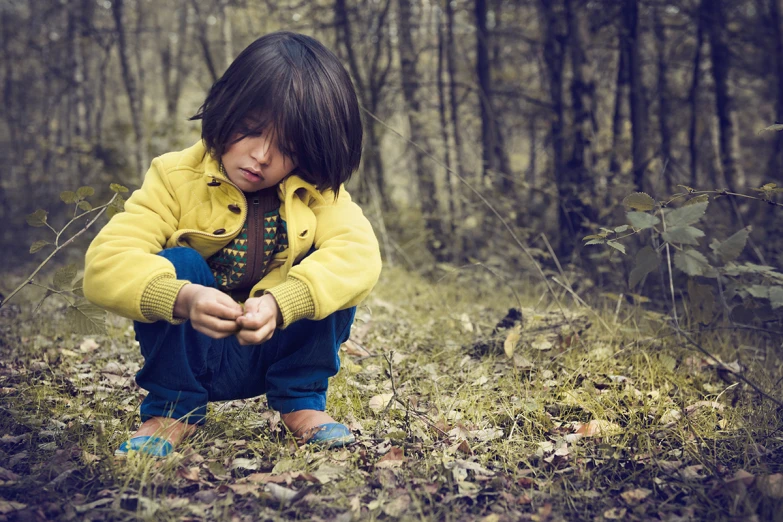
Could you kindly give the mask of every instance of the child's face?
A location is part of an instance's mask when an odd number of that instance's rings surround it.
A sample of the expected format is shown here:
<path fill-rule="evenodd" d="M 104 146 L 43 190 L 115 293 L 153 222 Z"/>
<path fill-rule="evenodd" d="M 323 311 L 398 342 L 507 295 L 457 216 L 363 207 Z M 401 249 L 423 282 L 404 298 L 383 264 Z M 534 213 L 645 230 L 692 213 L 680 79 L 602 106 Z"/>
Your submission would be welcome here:
<path fill-rule="evenodd" d="M 296 165 L 294 161 L 280 152 L 275 137 L 265 132 L 259 135 L 249 135 L 230 145 L 222 157 L 222 161 L 227 177 L 244 192 L 253 192 L 275 186 L 294 170 Z"/>

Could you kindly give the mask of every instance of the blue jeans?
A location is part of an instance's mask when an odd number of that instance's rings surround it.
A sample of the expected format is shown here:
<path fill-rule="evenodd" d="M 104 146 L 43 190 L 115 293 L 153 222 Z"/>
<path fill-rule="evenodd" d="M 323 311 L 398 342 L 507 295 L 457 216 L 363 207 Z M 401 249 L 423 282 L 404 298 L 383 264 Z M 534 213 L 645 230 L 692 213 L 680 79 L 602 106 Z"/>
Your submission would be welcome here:
<path fill-rule="evenodd" d="M 162 320 L 152 323 L 134 322 L 136 337 L 145 360 L 144 365 L 136 376 L 137 385 L 149 391 L 140 408 L 142 422 L 153 416 L 186 417 L 188 424 L 204 423 L 207 402 L 248 398 L 266 394 L 269 406 L 283 414 L 304 409 L 325 410 L 328 378 L 338 373 L 340 363 L 338 355 L 339 346 L 348 339 L 356 308 L 337 311 L 323 320 L 299 320 L 283 330 L 277 329 L 270 340 L 258 345 L 241 346 L 234 335 L 221 339 L 214 339 L 195 330 L 189 321 L 176 326 Z M 184 246 L 164 250 L 159 254 L 173 263 L 178 278 L 205 286 L 216 287 L 214 277 L 205 260 L 194 250 Z"/>

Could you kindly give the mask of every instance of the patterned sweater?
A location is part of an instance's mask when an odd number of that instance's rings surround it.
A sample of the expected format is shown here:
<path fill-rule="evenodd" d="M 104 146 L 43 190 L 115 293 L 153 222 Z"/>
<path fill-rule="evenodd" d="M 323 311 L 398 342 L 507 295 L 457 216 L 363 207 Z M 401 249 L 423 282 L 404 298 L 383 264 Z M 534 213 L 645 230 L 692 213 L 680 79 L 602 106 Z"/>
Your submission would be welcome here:
<path fill-rule="evenodd" d="M 273 255 L 287 251 L 288 246 L 287 227 L 280 214 L 280 203 L 275 188 L 247 194 L 248 210 L 247 218 L 240 233 L 227 245 L 207 259 L 219 289 L 231 294 L 233 298 L 242 301 L 246 299 L 250 289 L 268 272 Z"/>

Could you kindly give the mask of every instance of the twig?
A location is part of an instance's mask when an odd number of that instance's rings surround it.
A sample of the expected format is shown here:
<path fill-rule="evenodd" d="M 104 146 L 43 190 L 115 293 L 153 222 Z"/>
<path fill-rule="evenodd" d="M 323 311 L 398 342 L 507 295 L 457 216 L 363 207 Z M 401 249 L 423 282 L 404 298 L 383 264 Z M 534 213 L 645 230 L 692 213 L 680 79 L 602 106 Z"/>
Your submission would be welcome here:
<path fill-rule="evenodd" d="M 32 273 L 0 303 L 0 309 L 24 287 L 32 282 L 34 278 L 47 263 L 61 250 L 66 247 L 87 230 L 105 211 L 108 207 L 114 201 L 118 194 L 115 194 L 109 202 L 102 206 L 95 209 L 100 209 L 96 216 L 86 223 L 81 230 L 78 231 L 61 245 L 55 245 L 55 250 L 45 259 L 44 259 Z M 59 234 L 56 240 L 59 241 Z"/>
<path fill-rule="evenodd" d="M 397 394 L 393 371 L 393 359 L 394 351 L 392 351 L 383 354 L 389 366 L 389 373 L 391 381 L 392 391 L 392 396 L 386 405 L 376 425 L 375 435 L 378 436 L 380 429 L 380 423 L 387 415 L 393 403 L 396 402 Z"/>
<path fill-rule="evenodd" d="M 747 384 L 763 397 L 768 399 L 777 405 L 778 407 L 783 408 L 783 402 L 770 395 L 762 389 L 755 383 L 740 373 L 734 371 L 729 368 L 715 356 L 694 340 L 684 331 L 677 326 L 673 327 L 674 330 L 684 338 L 699 351 L 714 361 L 723 368 Z"/>
<path fill-rule="evenodd" d="M 678 330 L 680 329 L 676 306 L 676 302 L 673 281 L 673 273 L 671 259 L 670 247 L 669 242 L 665 243 L 669 276 L 669 282 L 672 301 L 672 311 L 675 324 Z M 663 211 L 663 207 L 661 207 L 660 211 L 664 234 L 666 231 L 666 223 Z"/>

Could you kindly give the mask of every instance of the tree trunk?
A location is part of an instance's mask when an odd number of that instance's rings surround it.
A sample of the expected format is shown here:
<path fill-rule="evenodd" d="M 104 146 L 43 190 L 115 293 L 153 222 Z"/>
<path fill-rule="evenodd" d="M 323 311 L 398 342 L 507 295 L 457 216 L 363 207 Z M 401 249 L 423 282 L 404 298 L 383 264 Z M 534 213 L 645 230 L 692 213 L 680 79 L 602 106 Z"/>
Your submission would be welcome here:
<path fill-rule="evenodd" d="M 623 123 L 624 119 L 623 110 L 624 103 L 627 98 L 628 73 L 627 68 L 628 58 L 626 52 L 627 50 L 624 44 L 624 37 L 620 36 L 617 71 L 615 86 L 615 93 L 613 117 L 612 122 L 612 149 L 610 154 L 609 169 L 612 177 L 620 174 L 621 168 L 619 149 L 623 136 Z"/>
<path fill-rule="evenodd" d="M 225 68 L 227 69 L 234 59 L 233 42 L 233 29 L 230 14 L 230 0 L 221 0 L 220 7 L 222 18 L 222 25 L 223 45 Z"/>
<path fill-rule="evenodd" d="M 776 86 L 775 95 L 775 123 L 783 123 L 783 33 L 780 0 L 769 0 L 770 8 L 770 19 L 768 23 L 771 25 L 774 37 L 773 50 Z M 767 176 L 770 180 L 775 179 L 780 179 L 783 174 L 783 132 L 776 132 L 773 144 L 773 151 L 769 165 L 769 170 Z"/>
<path fill-rule="evenodd" d="M 688 103 L 691 109 L 689 130 L 690 172 L 690 185 L 695 188 L 699 186 L 698 165 L 699 160 L 698 131 L 699 115 L 698 111 L 699 91 L 701 75 L 701 59 L 704 36 L 704 13 L 707 0 L 701 0 L 697 10 L 696 19 L 697 30 L 694 57 L 692 71 L 692 79 L 688 99 Z"/>
<path fill-rule="evenodd" d="M 724 4 L 724 0 L 713 0 L 712 8 L 708 13 L 712 69 L 715 87 L 716 114 L 718 118 L 720 155 L 724 181 L 727 187 L 734 191 L 743 189 L 745 185 L 745 178 L 739 155 L 739 141 L 733 97 L 730 86 L 730 62 L 731 58 L 728 43 Z"/>
<path fill-rule="evenodd" d="M 478 88 L 481 130 L 482 152 L 481 177 L 482 181 L 489 179 L 489 171 L 495 171 L 495 163 L 493 159 L 493 152 L 495 148 L 495 138 L 491 121 L 493 117 L 493 112 L 490 105 L 491 76 L 488 46 L 488 33 L 486 24 L 487 12 L 486 0 L 475 0 L 474 4 L 476 23 L 476 73 Z"/>
<path fill-rule="evenodd" d="M 191 25 L 188 21 L 190 5 L 186 3 L 181 5 L 177 11 L 177 39 L 173 44 L 171 38 L 166 37 L 164 27 L 160 27 L 162 46 L 160 50 L 160 56 L 162 68 L 162 76 L 166 106 L 167 119 L 172 123 L 173 129 L 176 130 L 177 115 L 183 82 L 188 73 L 188 69 L 184 67 L 185 51 L 187 47 L 189 38 Z"/>
<path fill-rule="evenodd" d="M 412 36 L 411 11 L 410 0 L 398 0 L 398 50 L 400 58 L 402 90 L 408 115 L 411 141 L 426 150 L 431 149 L 427 145 L 427 136 L 423 126 L 419 94 L 418 75 L 416 69 L 417 56 Z M 419 147 L 408 147 L 414 158 L 414 168 L 419 182 L 421 198 L 421 208 L 427 230 L 431 233 L 428 248 L 439 259 L 444 259 L 444 249 L 445 245 L 438 193 L 435 177 L 435 169 L 426 154 Z"/>
<path fill-rule="evenodd" d="M 146 168 L 146 141 L 143 122 L 143 107 L 138 86 L 130 65 L 130 52 L 127 44 L 125 26 L 123 19 L 123 10 L 124 0 L 114 0 L 111 5 L 117 32 L 119 53 L 122 75 L 129 101 L 131 118 L 136 141 L 134 152 L 136 171 L 141 174 Z"/>
<path fill-rule="evenodd" d="M 369 71 L 365 77 L 362 72 L 355 54 L 349 15 L 345 0 L 335 0 L 333 8 L 338 47 L 340 43 L 348 62 L 348 69 L 355 83 L 358 97 L 365 110 L 371 112 L 364 119 L 365 145 L 363 177 L 359 181 L 356 199 L 369 199 L 374 191 L 379 195 L 382 209 L 387 210 L 392 208 L 383 179 L 383 168 L 379 147 L 380 140 L 375 119 L 383 90 L 391 63 L 390 49 L 383 47 L 391 44 L 387 35 L 381 33 L 392 0 L 386 0 L 382 7 L 377 20 L 378 33 L 374 45 L 374 55 L 369 58 Z M 384 53 L 386 53 L 385 67 L 379 69 Z"/>
<path fill-rule="evenodd" d="M 564 112 L 563 89 L 565 57 L 565 43 L 567 36 L 561 18 L 555 10 L 562 7 L 549 0 L 539 0 L 538 4 L 541 18 L 540 26 L 543 30 L 543 51 L 552 108 L 550 130 L 554 176 L 560 196 L 566 199 L 558 201 L 558 222 L 554 224 L 552 228 L 561 232 L 558 242 L 558 253 L 570 253 L 573 243 L 568 204 L 570 195 L 561 193 L 562 182 L 567 178 L 564 137 Z"/>
<path fill-rule="evenodd" d="M 597 134 L 597 127 L 592 113 L 593 101 L 595 89 L 592 66 L 585 51 L 589 46 L 588 17 L 580 0 L 565 0 L 564 5 L 569 38 L 569 49 L 572 67 L 571 95 L 573 110 L 573 139 L 572 152 L 561 179 L 557 182 L 560 202 L 561 214 L 560 227 L 568 226 L 568 235 L 562 235 L 559 251 L 566 256 L 570 255 L 578 239 L 590 232 L 589 222 L 595 221 L 595 213 L 590 205 L 584 203 L 585 197 L 593 194 L 593 169 L 595 161 L 592 140 Z"/>
<path fill-rule="evenodd" d="M 668 69 L 666 53 L 666 34 L 662 19 L 661 6 L 654 6 L 654 29 L 658 62 L 657 83 L 659 130 L 661 142 L 660 154 L 662 162 L 666 188 L 670 193 L 674 191 L 675 185 L 673 178 L 673 169 L 669 164 L 671 160 L 671 135 L 669 129 L 669 116 L 671 108 L 669 101 L 669 96 L 667 74 Z"/>
<path fill-rule="evenodd" d="M 210 75 L 212 85 L 218 80 L 219 76 L 212 54 L 211 47 L 208 38 L 209 32 L 206 25 L 202 19 L 199 4 L 199 0 L 192 0 L 191 4 L 199 21 L 198 39 L 207 69 Z"/>
<path fill-rule="evenodd" d="M 645 191 L 645 173 L 649 160 L 649 151 L 647 129 L 647 105 L 642 75 L 641 52 L 641 32 L 639 28 L 639 19 L 638 0 L 625 0 L 624 8 L 625 38 L 626 54 L 629 59 L 628 63 L 630 84 L 629 99 L 632 127 L 633 180 L 637 190 Z"/>
<path fill-rule="evenodd" d="M 451 177 L 452 197 L 454 204 L 453 222 L 452 226 L 455 233 L 454 246 L 455 250 L 454 261 L 466 258 L 465 254 L 466 240 L 462 227 L 462 223 L 465 218 L 465 213 L 462 196 L 462 184 L 459 179 L 466 180 L 459 112 L 459 101 L 457 89 L 456 50 L 454 38 L 454 11 L 450 0 L 444 0 L 444 8 L 446 16 L 445 44 L 445 52 L 446 70 L 448 81 L 448 92 L 450 119 L 450 123 L 454 144 L 455 162 L 454 169 L 457 174 Z"/>

